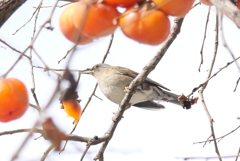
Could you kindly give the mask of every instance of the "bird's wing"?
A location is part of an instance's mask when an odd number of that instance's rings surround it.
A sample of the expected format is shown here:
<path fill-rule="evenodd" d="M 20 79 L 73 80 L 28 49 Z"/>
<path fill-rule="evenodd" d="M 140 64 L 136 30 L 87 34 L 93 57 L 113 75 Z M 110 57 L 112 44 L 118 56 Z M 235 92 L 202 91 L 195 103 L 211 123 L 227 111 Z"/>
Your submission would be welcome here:
<path fill-rule="evenodd" d="M 118 75 L 119 74 L 131 77 L 131 78 L 135 78 L 139 73 L 136 72 L 126 68 L 122 67 L 117 67 L 121 69 L 121 72 L 120 70 L 116 70 L 118 71 Z M 171 90 L 166 87 L 148 78 L 146 78 L 145 81 L 147 83 L 149 83 L 156 86 L 161 89 L 162 88 L 169 91 Z"/>

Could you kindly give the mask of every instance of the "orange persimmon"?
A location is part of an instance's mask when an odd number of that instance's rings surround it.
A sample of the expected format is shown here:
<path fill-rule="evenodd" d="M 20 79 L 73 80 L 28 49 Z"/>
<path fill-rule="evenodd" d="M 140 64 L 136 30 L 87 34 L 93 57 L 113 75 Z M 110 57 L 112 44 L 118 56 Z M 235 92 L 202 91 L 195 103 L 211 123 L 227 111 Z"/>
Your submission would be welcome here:
<path fill-rule="evenodd" d="M 238 0 L 236 4 L 237 4 L 238 9 L 240 9 L 240 0 Z"/>
<path fill-rule="evenodd" d="M 85 44 L 89 43 L 93 41 L 93 38 L 88 37 L 80 32 L 74 25 L 73 22 L 73 17 L 77 3 L 74 3 L 69 6 L 65 8 L 60 17 L 59 22 L 60 29 L 64 36 L 69 40 L 75 43 L 77 42 L 77 44 Z"/>
<path fill-rule="evenodd" d="M 200 2 L 206 5 L 210 6 L 214 5 L 208 0 L 200 0 Z"/>
<path fill-rule="evenodd" d="M 156 45 L 161 43 L 166 39 L 170 32 L 170 22 L 166 14 L 160 11 L 161 10 L 150 9 L 150 10 L 145 7 L 141 8 L 142 9 L 131 8 L 124 12 L 122 16 L 119 20 L 119 24 L 121 28 L 121 29 L 126 36 L 137 41 L 141 43 L 153 45 Z"/>
<path fill-rule="evenodd" d="M 85 1 L 79 1 L 76 6 L 73 17 L 74 24 L 76 28 L 80 30 L 83 34 L 87 35 L 87 36 L 96 38 L 109 35 L 113 33 L 114 31 L 118 26 L 116 19 L 120 16 L 120 14 L 117 9 L 113 6 L 106 3 L 100 3 L 88 4 L 87 5 Z"/>
<path fill-rule="evenodd" d="M 128 8 L 126 7 L 131 7 L 135 5 L 138 1 L 139 0 L 104 0 L 104 2 L 105 2 L 112 5 L 117 6 L 124 7 Z"/>
<path fill-rule="evenodd" d="M 159 9 L 168 15 L 180 17 L 183 17 L 188 13 L 192 6 L 195 0 L 152 0 Z"/>
<path fill-rule="evenodd" d="M 64 100 L 62 101 L 62 105 L 61 109 L 62 107 L 68 115 L 69 116 L 73 118 L 74 118 L 74 124 L 76 124 L 80 118 L 81 116 L 82 110 L 78 101 L 73 99 L 69 99 L 71 100 Z"/>
<path fill-rule="evenodd" d="M 8 78 L 4 79 L 0 79 L 0 121 L 2 122 L 6 122 L 20 118 L 25 112 L 27 110 L 29 102 L 28 94 L 27 90 L 25 86 L 20 80 L 13 78 Z"/>

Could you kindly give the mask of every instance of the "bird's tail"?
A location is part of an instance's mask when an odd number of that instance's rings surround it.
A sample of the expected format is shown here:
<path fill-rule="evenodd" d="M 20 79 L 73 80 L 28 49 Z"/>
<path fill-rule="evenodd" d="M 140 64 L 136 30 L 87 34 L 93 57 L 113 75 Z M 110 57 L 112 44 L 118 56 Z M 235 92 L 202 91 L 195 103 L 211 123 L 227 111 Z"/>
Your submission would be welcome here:
<path fill-rule="evenodd" d="M 168 102 L 181 106 L 183 106 L 182 102 L 178 101 L 178 97 L 181 96 L 167 91 L 161 90 L 163 89 L 158 89 L 157 92 L 159 96 L 157 100 L 155 101 L 163 101 L 161 100 Z"/>
<path fill-rule="evenodd" d="M 166 108 L 164 106 L 164 105 L 157 103 L 153 101 L 144 101 L 146 102 L 142 102 L 131 105 L 133 106 L 144 109 L 151 110 L 158 110 Z"/>

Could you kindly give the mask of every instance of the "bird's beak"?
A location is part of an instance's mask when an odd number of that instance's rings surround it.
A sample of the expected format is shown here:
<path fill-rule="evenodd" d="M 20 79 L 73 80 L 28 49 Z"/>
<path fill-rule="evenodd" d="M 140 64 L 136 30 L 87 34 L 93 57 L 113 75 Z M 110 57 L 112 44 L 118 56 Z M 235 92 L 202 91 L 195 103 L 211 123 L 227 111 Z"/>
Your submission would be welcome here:
<path fill-rule="evenodd" d="M 82 69 L 81 74 L 93 74 L 93 70 L 88 68 L 88 69 L 83 70 Z"/>

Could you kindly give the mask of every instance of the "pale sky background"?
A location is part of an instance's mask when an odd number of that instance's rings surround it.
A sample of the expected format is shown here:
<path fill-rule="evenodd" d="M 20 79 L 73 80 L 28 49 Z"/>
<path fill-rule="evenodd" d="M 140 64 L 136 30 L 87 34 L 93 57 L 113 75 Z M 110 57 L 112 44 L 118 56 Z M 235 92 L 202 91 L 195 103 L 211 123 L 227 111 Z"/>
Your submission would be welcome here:
<path fill-rule="evenodd" d="M 112 139 L 109 144 L 104 155 L 105 161 L 131 161 L 135 160 L 140 161 L 177 161 L 184 157 L 203 157 L 216 156 L 213 143 L 207 145 L 203 148 L 203 144 L 192 144 L 195 142 L 207 140 L 211 133 L 208 119 L 200 101 L 189 110 L 184 110 L 180 107 L 165 102 L 166 109 L 159 111 L 149 111 L 133 107 L 124 113 L 124 117 L 119 124 Z M 169 49 L 164 57 L 149 77 L 169 88 L 175 93 L 188 95 L 191 91 L 205 80 L 214 50 L 215 28 L 215 9 L 212 7 L 204 51 L 204 63 L 199 73 L 200 53 L 208 8 L 204 5 L 197 5 L 185 18 L 180 34 Z M 204 94 L 209 111 L 215 121 L 214 125 L 216 137 L 222 136 L 236 128 L 240 123 L 238 119 L 240 110 L 240 86 L 235 94 L 233 92 L 236 82 L 239 77 L 239 72 L 234 63 L 211 80 Z M 112 47 L 106 63 L 113 65 L 125 66 L 139 72 L 157 52 L 161 45 L 155 46 L 140 44 L 125 37 L 118 28 L 115 33 Z M 58 60 L 62 58 L 73 45 L 60 32 L 58 22 L 60 14 L 64 8 L 57 8 L 52 19 L 53 31 L 44 29 L 33 46 L 50 68 L 65 68 L 66 59 L 58 65 Z M 74 134 L 87 137 L 103 136 L 111 123 L 111 119 L 118 106 L 105 98 L 98 88 L 96 94 L 104 100 L 102 101 L 94 97 L 92 101 L 82 117 Z M 32 0 L 25 3 L 4 25 L 0 30 L 0 38 L 22 52 L 30 43 L 33 30 L 34 19 L 15 35 L 11 35 L 30 18 L 35 10 L 32 6 L 38 6 L 40 0 Z M 79 46 L 70 65 L 70 69 L 85 69 L 101 62 L 109 43 L 110 35 L 87 45 Z M 49 74 L 40 69 L 34 69 L 36 82 L 36 91 L 41 107 L 45 106 L 55 87 L 56 76 L 52 73 Z M 33 140 L 40 135 L 36 134 L 29 141 L 16 161 L 38 161 L 50 144 L 42 138 Z M 25 137 L 26 133 L 0 136 L 0 161 L 8 161 Z M 52 117 L 56 125 L 65 133 L 69 133 L 73 127 L 72 123 L 73 119 L 68 117 L 64 111 L 60 109 L 60 104 L 58 100 L 59 94 L 47 112 L 47 115 Z M 60 155 L 53 151 L 49 155 L 45 161 L 64 161 L 68 160 L 79 161 L 86 143 L 69 142 L 64 152 Z M 38 118 L 38 112 L 30 107 L 20 119 L 6 123 L 0 123 L 0 131 L 12 130 L 23 128 L 31 128 Z M 28 89 L 31 103 L 35 104 L 30 91 L 31 86 L 30 67 L 28 60 L 24 57 L 8 76 L 17 78 L 24 82 Z M 224 18 L 224 32 L 228 43 L 236 57 L 240 55 L 239 51 L 240 31 L 228 18 Z M 219 142 L 219 149 L 222 156 L 236 155 L 240 144 L 239 134 L 240 129 Z M 78 88 L 82 107 L 84 106 L 94 87 L 96 80 L 91 76 L 82 75 Z M 0 74 L 5 73 L 13 63 L 19 55 L 0 43 Z M 213 72 L 214 73 L 232 59 L 220 40 L 218 54 Z M 37 30 L 49 16 L 51 8 L 42 8 L 38 18 Z M 91 147 L 84 160 L 93 160 L 101 145 Z M 39 59 L 34 55 L 34 65 L 43 66 Z M 44 1 L 44 6 L 50 6 L 54 4 L 54 0 Z M 235 160 L 234 157 L 223 161 Z M 198 96 L 197 91 L 193 96 Z M 171 18 L 171 24 L 173 24 L 173 18 Z"/>

